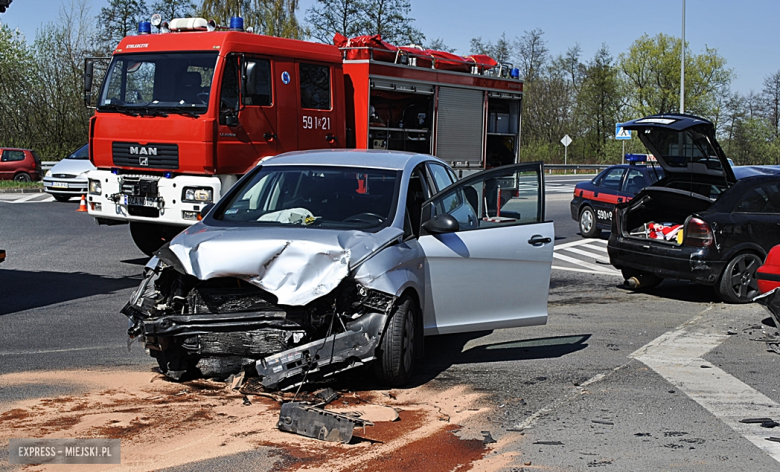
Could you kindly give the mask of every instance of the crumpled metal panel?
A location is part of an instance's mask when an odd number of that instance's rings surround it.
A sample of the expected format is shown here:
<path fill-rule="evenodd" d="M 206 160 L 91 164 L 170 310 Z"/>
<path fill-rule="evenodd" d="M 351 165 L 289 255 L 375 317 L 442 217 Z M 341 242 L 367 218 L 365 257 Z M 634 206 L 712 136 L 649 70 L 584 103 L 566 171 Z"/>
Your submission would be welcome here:
<path fill-rule="evenodd" d="M 202 280 L 218 277 L 236 277 L 251 283 L 276 296 L 280 305 L 301 306 L 330 292 L 348 275 L 351 268 L 365 260 L 390 242 L 402 236 L 403 231 L 393 227 L 386 228 L 376 233 L 368 233 L 360 231 L 340 231 L 301 227 L 212 227 L 197 223 L 172 240 L 168 249 L 178 258 L 185 272 Z"/>
<path fill-rule="evenodd" d="M 353 417 L 297 402 L 282 403 L 279 420 L 276 426 L 282 431 L 290 432 L 305 436 L 331 442 L 349 443 L 352 438 L 354 426 L 374 426 L 371 421 Z"/>

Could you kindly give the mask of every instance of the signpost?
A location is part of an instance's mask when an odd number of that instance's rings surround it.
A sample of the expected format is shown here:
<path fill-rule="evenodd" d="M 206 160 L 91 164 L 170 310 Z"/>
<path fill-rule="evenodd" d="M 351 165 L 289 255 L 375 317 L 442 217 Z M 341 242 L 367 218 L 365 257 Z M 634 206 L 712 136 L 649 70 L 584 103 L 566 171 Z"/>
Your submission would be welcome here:
<path fill-rule="evenodd" d="M 616 123 L 616 127 L 615 138 L 617 140 L 623 140 L 622 147 L 622 154 L 621 161 L 624 162 L 625 156 L 625 140 L 631 140 L 631 131 L 627 130 L 622 127 L 622 123 Z"/>
<path fill-rule="evenodd" d="M 567 133 L 561 140 L 560 142 L 564 145 L 565 149 L 565 154 L 564 165 L 568 164 L 567 163 L 567 150 L 572 141 L 572 139 Z"/>

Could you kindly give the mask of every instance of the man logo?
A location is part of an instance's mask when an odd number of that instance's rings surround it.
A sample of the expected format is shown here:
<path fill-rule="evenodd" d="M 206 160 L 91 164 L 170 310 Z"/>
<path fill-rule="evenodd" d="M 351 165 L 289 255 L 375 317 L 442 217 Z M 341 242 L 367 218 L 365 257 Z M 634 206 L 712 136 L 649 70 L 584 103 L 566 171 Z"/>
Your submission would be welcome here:
<path fill-rule="evenodd" d="M 131 146 L 129 148 L 129 153 L 132 155 L 144 155 L 148 156 L 149 155 L 157 156 L 158 149 L 155 147 Z"/>
<path fill-rule="evenodd" d="M 139 165 L 142 166 L 148 166 L 148 157 L 144 156 L 140 156 L 142 157 L 139 157 Z"/>

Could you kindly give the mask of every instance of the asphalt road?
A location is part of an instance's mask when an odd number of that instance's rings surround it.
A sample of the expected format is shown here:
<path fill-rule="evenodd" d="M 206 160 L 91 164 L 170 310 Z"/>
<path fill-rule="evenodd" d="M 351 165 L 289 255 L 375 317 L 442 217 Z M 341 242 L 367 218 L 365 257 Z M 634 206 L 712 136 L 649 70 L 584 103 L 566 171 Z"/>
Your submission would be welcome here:
<path fill-rule="evenodd" d="M 569 248 L 584 247 L 584 254 L 566 253 L 580 263 L 555 258 L 549 298 L 549 323 L 545 326 L 462 335 L 431 337 L 426 340 L 426 357 L 409 390 L 424 386 L 441 392 L 461 385 L 480 395 L 479 406 L 486 409 L 462 425 L 461 437 L 472 438 L 487 430 L 497 442 L 493 454 L 509 458 L 491 470 L 628 470 L 775 471 L 780 467 L 780 454 L 766 438 L 780 433 L 755 425 L 739 426 L 739 419 L 768 416 L 780 421 L 780 355 L 768 351 L 764 342 L 750 340 L 773 335 L 776 330 L 760 307 L 753 305 L 726 305 L 717 300 L 711 288 L 667 280 L 654 290 L 636 293 L 618 287 L 622 279 L 607 265 L 599 262 L 599 241 L 582 242 L 568 209 L 573 179 L 554 176 L 547 181 L 547 217 L 555 222 L 557 255 Z M 125 333 L 126 319 L 118 312 L 137 285 L 146 259 L 133 245 L 126 227 L 97 227 L 85 213 L 76 213 L 77 202 L 9 203 L 0 198 L 0 244 L 9 254 L 0 267 L 0 415 L 23 400 L 76 394 L 86 387 L 76 381 L 10 383 L 3 381 L 14 373 L 79 370 L 115 370 L 121 372 L 147 372 L 156 364 L 136 345 L 128 352 Z M 217 467 L 273 470 L 273 455 L 259 450 L 225 455 L 217 452 L 212 460 L 183 465 L 170 470 L 212 470 Z M 355 390 L 370 388 L 361 377 L 347 380 Z M 2 458 L 0 469 L 13 469 Z"/>

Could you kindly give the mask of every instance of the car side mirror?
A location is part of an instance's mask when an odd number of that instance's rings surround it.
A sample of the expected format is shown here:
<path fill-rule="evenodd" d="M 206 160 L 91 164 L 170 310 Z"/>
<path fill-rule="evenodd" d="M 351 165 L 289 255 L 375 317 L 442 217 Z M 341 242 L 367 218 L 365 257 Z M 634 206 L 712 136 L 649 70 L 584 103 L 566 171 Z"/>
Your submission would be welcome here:
<path fill-rule="evenodd" d="M 452 215 L 446 214 L 440 214 L 442 215 L 437 215 L 425 222 L 422 226 L 424 230 L 430 234 L 439 234 L 455 232 L 459 231 L 459 223 Z"/>
<path fill-rule="evenodd" d="M 200 219 L 203 220 L 215 205 L 214 203 L 209 203 L 203 207 L 200 212 Z"/>

